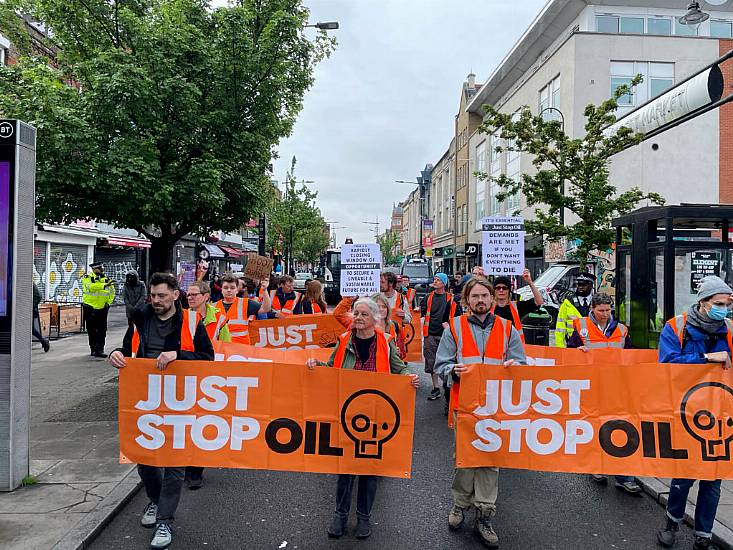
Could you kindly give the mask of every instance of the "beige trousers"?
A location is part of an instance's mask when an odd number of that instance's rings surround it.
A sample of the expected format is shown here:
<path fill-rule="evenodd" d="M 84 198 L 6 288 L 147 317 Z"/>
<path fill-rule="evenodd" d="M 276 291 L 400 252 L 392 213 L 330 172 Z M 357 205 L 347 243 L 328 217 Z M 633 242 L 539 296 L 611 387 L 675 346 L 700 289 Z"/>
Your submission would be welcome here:
<path fill-rule="evenodd" d="M 493 516 L 496 512 L 496 502 L 498 494 L 498 487 L 499 469 L 495 467 L 482 467 L 480 468 L 456 468 L 454 472 L 452 491 L 455 505 L 465 508 L 474 506 L 478 509 Z"/>

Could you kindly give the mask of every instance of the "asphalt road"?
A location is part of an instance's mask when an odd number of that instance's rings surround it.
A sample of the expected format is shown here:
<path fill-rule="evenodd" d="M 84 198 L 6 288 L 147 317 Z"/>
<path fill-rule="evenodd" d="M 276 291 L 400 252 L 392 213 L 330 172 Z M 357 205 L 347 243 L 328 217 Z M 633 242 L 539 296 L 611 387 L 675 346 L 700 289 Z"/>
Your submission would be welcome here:
<path fill-rule="evenodd" d="M 453 437 L 445 422 L 442 401 L 427 402 L 428 378 L 423 374 L 423 385 L 418 394 L 414 445 L 413 476 L 411 480 L 381 479 L 372 515 L 373 533 L 369 540 L 357 541 L 353 536 L 355 502 L 352 509 L 349 534 L 339 540 L 327 539 L 326 530 L 334 508 L 335 476 L 310 474 L 241 470 L 206 470 L 204 488 L 195 492 L 184 490 L 175 525 L 172 549 L 182 550 L 221 549 L 406 549 L 483 548 L 470 527 L 455 533 L 447 528 L 447 515 L 452 503 L 450 488 L 452 472 Z M 618 491 L 613 485 L 599 486 L 587 476 L 504 469 L 501 473 L 498 514 L 494 522 L 503 549 L 658 549 L 654 533 L 664 522 L 664 509 L 648 496 L 629 496 Z M 147 548 L 152 532 L 139 526 L 140 515 L 147 501 L 142 489 L 90 546 L 95 550 Z M 691 548 L 693 532 L 685 525 L 679 533 L 677 548 Z"/>

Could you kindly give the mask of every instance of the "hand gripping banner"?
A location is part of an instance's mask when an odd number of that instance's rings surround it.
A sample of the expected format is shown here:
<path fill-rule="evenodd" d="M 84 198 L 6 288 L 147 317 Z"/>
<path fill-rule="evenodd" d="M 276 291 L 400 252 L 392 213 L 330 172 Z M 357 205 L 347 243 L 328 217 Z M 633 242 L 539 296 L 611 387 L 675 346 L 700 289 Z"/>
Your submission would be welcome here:
<path fill-rule="evenodd" d="M 733 372 L 714 365 L 659 364 L 655 363 L 629 364 L 614 363 L 606 354 L 594 354 L 594 364 L 547 367 L 528 366 L 510 367 L 475 365 L 461 379 L 457 425 L 457 468 L 491 466 L 561 472 L 612 474 L 701 479 L 733 479 L 731 444 L 733 440 Z"/>
<path fill-rule="evenodd" d="M 121 453 L 135 463 L 157 466 L 197 466 L 356 474 L 410 478 L 411 467 L 415 396 L 409 377 L 320 367 L 313 369 L 292 364 L 178 361 L 171 363 L 165 371 L 156 370 L 154 360 L 134 359 L 120 371 L 119 412 Z"/>

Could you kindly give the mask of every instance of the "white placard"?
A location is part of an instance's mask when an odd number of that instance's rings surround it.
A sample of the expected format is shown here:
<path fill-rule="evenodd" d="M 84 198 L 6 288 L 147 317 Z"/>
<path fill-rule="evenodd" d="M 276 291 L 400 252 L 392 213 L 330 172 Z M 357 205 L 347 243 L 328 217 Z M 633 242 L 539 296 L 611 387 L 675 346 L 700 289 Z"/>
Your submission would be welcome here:
<path fill-rule="evenodd" d="M 487 275 L 522 275 L 525 268 L 524 243 L 525 234 L 523 217 L 491 217 L 482 219 L 482 262 L 484 270 Z"/>
<path fill-rule="evenodd" d="M 340 292 L 342 296 L 370 296 L 380 291 L 380 276 L 382 264 L 382 258 L 379 244 L 371 243 L 367 244 L 346 244 L 341 246 L 341 285 Z"/>

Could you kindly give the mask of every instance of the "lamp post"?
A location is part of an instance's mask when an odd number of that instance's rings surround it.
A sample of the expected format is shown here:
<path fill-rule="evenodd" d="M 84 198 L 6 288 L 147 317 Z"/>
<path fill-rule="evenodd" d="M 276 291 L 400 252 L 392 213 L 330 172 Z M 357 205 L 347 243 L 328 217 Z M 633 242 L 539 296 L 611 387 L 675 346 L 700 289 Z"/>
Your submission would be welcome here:
<path fill-rule="evenodd" d="M 318 28 L 320 30 L 335 30 L 339 29 L 339 23 L 335 21 L 328 22 L 320 22 L 313 24 L 307 24 L 303 26 L 306 27 Z"/>
<path fill-rule="evenodd" d="M 561 127 L 561 131 L 565 134 L 565 121 L 563 113 L 558 108 L 554 107 L 548 107 L 540 110 L 539 116 L 544 119 L 543 114 L 546 112 L 556 112 L 559 116 Z M 559 213 L 559 220 L 562 225 L 565 225 L 564 207 L 561 207 Z M 562 178 L 560 184 L 560 191 L 562 196 L 564 197 L 564 178 Z"/>
<path fill-rule="evenodd" d="M 710 15 L 701 11 L 699 2 L 695 0 L 689 2 L 686 14 L 677 19 L 681 25 L 689 26 L 694 31 L 696 36 L 698 33 L 698 29 L 700 24 L 706 21 L 710 18 Z"/>

